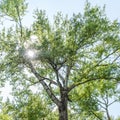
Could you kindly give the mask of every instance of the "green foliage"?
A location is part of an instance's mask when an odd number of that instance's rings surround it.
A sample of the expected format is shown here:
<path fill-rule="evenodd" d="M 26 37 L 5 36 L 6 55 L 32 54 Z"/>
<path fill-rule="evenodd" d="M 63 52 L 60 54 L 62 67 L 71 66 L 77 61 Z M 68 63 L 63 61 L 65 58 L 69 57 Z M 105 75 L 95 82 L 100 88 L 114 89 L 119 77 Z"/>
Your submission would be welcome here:
<path fill-rule="evenodd" d="M 25 15 L 25 12 L 27 8 L 27 3 L 26 5 L 25 0 L 1 0 L 0 3 L 0 9 L 1 13 L 0 11 L 1 17 L 7 16 L 10 17 L 17 22 L 18 22 L 19 18 L 19 16 L 21 16 Z"/>
<path fill-rule="evenodd" d="M 62 101 L 61 94 L 63 91 L 67 91 L 67 98 L 69 98 L 73 101 L 69 104 L 72 106 L 69 112 L 69 119 L 72 114 L 73 119 L 103 119 L 105 115 L 104 114 L 100 106 L 102 105 L 100 100 L 108 101 L 109 98 L 113 98 L 118 101 L 117 97 L 119 96 L 119 90 L 117 90 L 118 83 L 120 80 L 120 64 L 119 60 L 120 56 L 120 40 L 119 36 L 120 26 L 116 20 L 112 22 L 108 20 L 105 14 L 104 9 L 97 7 L 91 7 L 89 3 L 86 4 L 84 14 L 75 14 L 70 18 L 66 15 L 65 17 L 62 13 L 58 13 L 54 17 L 53 23 L 50 23 L 45 11 L 37 10 L 34 12 L 34 16 L 35 20 L 30 29 L 22 27 L 21 19 L 25 13 L 27 6 L 26 2 L 23 0 L 12 0 L 10 1 L 6 0 L 2 0 L 0 5 L 0 9 L 2 16 L 6 15 L 13 19 L 19 25 L 13 26 L 9 28 L 5 28 L 1 29 L 0 36 L 0 53 L 2 54 L 0 58 L 0 74 L 3 85 L 5 81 L 10 81 L 10 83 L 13 87 L 13 96 L 15 96 L 15 103 L 7 105 L 7 109 L 9 109 L 7 113 L 3 114 L 1 112 L 1 117 L 9 117 L 14 119 L 19 118 L 22 120 L 26 119 L 31 120 L 38 120 L 42 118 L 49 120 L 58 120 L 58 115 L 57 110 L 53 111 L 51 108 L 53 104 L 51 105 L 39 97 L 41 96 L 39 91 L 43 90 L 38 84 L 37 95 L 33 95 L 30 89 L 30 86 L 38 83 L 41 83 L 46 91 L 48 91 L 46 97 L 47 99 L 51 98 L 50 102 L 54 102 L 52 94 L 55 96 L 58 101 Z M 34 59 L 32 59 L 26 54 L 29 49 L 34 50 L 36 54 Z M 32 40 L 30 39 L 33 35 L 37 38 Z M 8 107 L 9 105 L 13 107 L 10 108 Z M 27 44 L 27 47 L 24 45 Z M 110 103 L 108 106 L 112 104 Z"/>
<path fill-rule="evenodd" d="M 120 117 L 119 117 L 115 120 L 120 120 Z"/>
<path fill-rule="evenodd" d="M 13 120 L 12 117 L 7 116 L 9 115 L 0 114 L 0 119 L 3 120 Z"/>
<path fill-rule="evenodd" d="M 41 100 L 39 96 L 35 95 L 31 95 L 30 97 L 29 95 L 26 101 L 27 102 L 18 103 L 18 104 L 15 108 L 15 113 L 14 113 L 16 118 L 18 118 L 22 120 L 26 119 L 31 120 L 39 120 L 46 117 L 48 113 L 47 108 L 43 100 Z"/>
<path fill-rule="evenodd" d="M 16 96 L 14 101 L 13 102 L 7 101 L 6 102 L 2 104 L 2 110 L 0 114 L 0 119 L 5 120 L 13 120 L 17 119 L 22 120 L 39 120 L 43 119 L 52 120 L 57 120 L 58 118 L 55 112 L 57 111 L 52 111 L 48 105 L 47 106 L 47 101 L 41 98 L 40 97 L 38 94 L 29 94 L 29 96 L 25 95 L 27 96 L 20 96 L 19 94 L 19 97 Z"/>

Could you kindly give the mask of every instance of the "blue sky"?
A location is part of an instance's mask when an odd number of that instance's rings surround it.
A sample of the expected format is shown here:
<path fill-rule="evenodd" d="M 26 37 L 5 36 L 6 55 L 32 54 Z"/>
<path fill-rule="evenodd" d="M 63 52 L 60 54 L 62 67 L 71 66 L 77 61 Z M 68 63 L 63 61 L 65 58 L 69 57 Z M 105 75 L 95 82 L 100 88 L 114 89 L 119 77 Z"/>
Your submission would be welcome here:
<path fill-rule="evenodd" d="M 24 20 L 24 25 L 29 26 L 32 24 L 33 20 L 33 10 L 37 9 L 36 8 L 44 10 L 46 10 L 46 12 L 48 16 L 50 19 L 51 21 L 53 16 L 53 15 L 57 13 L 59 11 L 60 11 L 64 14 L 68 14 L 70 16 L 74 13 L 83 13 L 84 5 L 86 0 L 58 0 L 60 1 L 56 0 L 27 0 L 28 4 L 29 2 L 28 7 L 27 14 Z M 118 19 L 119 23 L 120 21 L 120 0 L 113 0 L 115 1 L 111 0 L 90 0 L 88 1 L 92 4 L 90 5 L 97 5 L 103 7 L 105 4 L 106 6 L 106 14 L 110 20 Z M 110 114 L 116 116 L 120 115 L 120 104 L 115 104 L 110 107 Z"/>
<path fill-rule="evenodd" d="M 58 0 L 60 1 L 54 0 L 27 0 L 28 4 L 29 2 L 27 16 L 25 18 L 25 25 L 30 26 L 31 22 L 32 24 L 33 18 L 33 10 L 37 9 L 36 8 L 44 10 L 46 10 L 46 12 L 49 18 L 52 19 L 54 14 L 55 14 L 59 11 L 60 11 L 64 14 L 68 14 L 70 16 L 74 13 L 79 13 L 77 12 L 83 13 L 84 5 L 86 1 L 87 0 Z M 119 15 L 120 7 L 120 0 L 114 0 L 114 3 L 113 0 L 90 0 L 88 1 L 92 4 L 90 5 L 97 5 L 103 7 L 105 4 L 106 6 L 106 13 L 110 20 L 118 19 L 120 22 L 120 13 Z M 29 21 L 28 19 L 29 17 Z"/>

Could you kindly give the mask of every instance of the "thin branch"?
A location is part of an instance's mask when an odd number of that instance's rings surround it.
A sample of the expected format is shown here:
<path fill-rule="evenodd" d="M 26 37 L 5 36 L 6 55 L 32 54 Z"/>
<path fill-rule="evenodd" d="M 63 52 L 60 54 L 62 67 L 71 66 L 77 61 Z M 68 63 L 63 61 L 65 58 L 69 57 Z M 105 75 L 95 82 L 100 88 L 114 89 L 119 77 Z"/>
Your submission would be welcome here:
<path fill-rule="evenodd" d="M 113 63 L 118 60 L 116 59 L 119 59 L 120 55 L 118 55 L 112 62 Z"/>
<path fill-rule="evenodd" d="M 6 12 L 5 14 L 7 15 L 2 14 L 1 16 L 0 14 L 1 19 L 2 17 L 5 22 L 5 20 L 14 21 L 12 18 L 11 20 L 9 16 Z"/>
<path fill-rule="evenodd" d="M 100 107 L 103 108 L 105 111 L 106 109 L 104 106 L 98 103 L 98 105 L 102 106 Z"/>
<path fill-rule="evenodd" d="M 95 113 L 93 112 L 95 111 L 91 111 L 92 114 L 96 116 L 95 117 L 99 119 L 99 120 L 103 120 Z"/>
<path fill-rule="evenodd" d="M 103 108 L 105 111 L 106 109 L 106 102 L 104 102 L 100 101 L 97 97 L 98 103 L 99 106 L 100 104 L 101 108 Z"/>
<path fill-rule="evenodd" d="M 103 109 L 105 109 L 108 120 L 111 120 L 110 115 L 108 110 L 109 104 L 108 95 L 107 93 L 105 99 L 103 96 L 102 98 L 105 104 L 105 108 Z"/>
<path fill-rule="evenodd" d="M 58 65 L 61 65 L 56 69 L 58 70 L 67 62 L 66 58 L 63 62 L 59 62 Z"/>
<path fill-rule="evenodd" d="M 101 102 L 101 104 L 105 105 L 105 103 L 101 101 L 98 99 L 97 99 L 100 105 Z"/>
<path fill-rule="evenodd" d="M 43 79 L 40 80 L 45 80 L 43 81 L 48 80 L 49 81 L 49 85 L 53 84 L 57 86 L 58 86 L 56 82 L 48 78 L 42 77 Z M 33 82 L 30 86 L 32 86 L 38 83 L 40 83 L 40 81 L 35 81 L 37 82 Z"/>
<path fill-rule="evenodd" d="M 69 92 L 74 88 L 78 86 L 95 80 L 100 80 L 105 79 L 106 80 L 115 79 L 117 79 L 113 77 L 107 78 L 103 78 L 105 77 L 101 78 L 95 78 L 89 79 L 85 81 L 76 83 L 77 84 L 73 84 L 69 87 L 68 88 L 68 92 Z"/>
<path fill-rule="evenodd" d="M 100 63 L 101 63 L 105 60 L 107 59 L 116 52 L 120 49 L 120 48 L 118 48 L 112 52 L 108 55 L 102 59 L 93 66 L 92 65 L 92 69 L 91 66 L 88 71 L 88 72 L 92 71 L 90 70 L 93 69 L 99 66 L 101 66 Z M 107 65 L 107 64 L 106 63 L 106 65 Z M 108 63 L 108 65 L 109 65 L 109 64 Z"/>
<path fill-rule="evenodd" d="M 62 84 L 60 83 L 59 78 L 58 70 L 56 69 L 54 69 L 56 74 L 57 83 L 61 90 L 62 87 Z"/>
<path fill-rule="evenodd" d="M 67 66 L 66 70 L 65 83 L 65 88 L 67 88 L 68 82 L 69 77 L 70 73 L 72 67 L 71 66 Z"/>
<path fill-rule="evenodd" d="M 37 81 L 35 82 L 31 82 L 33 83 L 28 86 L 28 87 L 32 86 L 41 82 Z"/>
<path fill-rule="evenodd" d="M 107 105 L 109 106 L 118 101 L 116 100 L 113 101 Z"/>
<path fill-rule="evenodd" d="M 75 84 L 73 84 L 68 88 L 68 92 L 69 92 L 74 88 L 82 84 L 84 84 L 94 80 L 97 80 L 95 79 L 91 79 L 81 82 L 79 82 Z"/>
<path fill-rule="evenodd" d="M 109 100 L 108 97 L 109 99 L 108 92 L 108 91 L 106 91 L 106 102 L 108 106 L 109 102 Z"/>
<path fill-rule="evenodd" d="M 47 80 L 51 83 L 49 84 L 53 84 L 57 86 L 59 85 L 55 82 L 55 81 L 48 78 L 45 78 L 45 80 Z"/>
<path fill-rule="evenodd" d="M 102 62 L 108 58 L 113 54 L 119 50 L 120 48 L 118 48 L 111 53 L 101 60 L 94 66 L 93 67 L 93 68 L 97 66 Z"/>
<path fill-rule="evenodd" d="M 63 83 L 63 86 L 65 86 L 65 80 L 63 76 L 59 73 L 58 74 Z"/>
<path fill-rule="evenodd" d="M 43 76 L 39 76 L 43 79 L 41 80 L 47 80 L 51 83 L 49 84 L 53 84 L 57 86 L 59 85 L 54 81 L 56 80 L 52 80 Z"/>
<path fill-rule="evenodd" d="M 49 64 L 51 65 L 56 75 L 57 83 L 61 90 L 62 86 L 62 85 L 59 80 L 59 75 L 58 71 L 57 66 L 51 59 L 47 59 Z"/>

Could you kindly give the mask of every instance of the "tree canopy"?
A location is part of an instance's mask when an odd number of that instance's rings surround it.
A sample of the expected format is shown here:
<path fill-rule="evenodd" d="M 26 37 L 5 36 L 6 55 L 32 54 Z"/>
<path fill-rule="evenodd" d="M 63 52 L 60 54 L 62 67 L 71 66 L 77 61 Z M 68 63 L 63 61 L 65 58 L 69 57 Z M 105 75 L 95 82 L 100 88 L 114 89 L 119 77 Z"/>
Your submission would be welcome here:
<path fill-rule="evenodd" d="M 109 113 L 108 107 L 115 102 L 119 102 L 120 98 L 119 96 L 120 68 L 120 27 L 118 21 L 110 21 L 107 17 L 105 13 L 105 8 L 101 9 L 101 8 L 97 6 L 93 7 L 87 2 L 84 9 L 84 13 L 73 14 L 73 16 L 69 18 L 67 15 L 63 15 L 60 11 L 54 17 L 53 23 L 50 22 L 47 16 L 45 11 L 39 10 L 37 9 L 34 13 L 34 21 L 30 28 L 24 27 L 22 23 L 22 20 L 25 14 L 27 7 L 27 3 L 23 0 L 2 0 L 0 3 L 0 13 L 2 25 L 0 33 L 0 80 L 1 85 L 4 85 L 6 81 L 9 81 L 12 86 L 12 94 L 15 98 L 10 105 L 15 109 L 9 109 L 6 118 L 9 114 L 12 120 L 11 112 L 13 114 L 14 112 L 18 115 L 22 114 L 30 120 L 32 119 L 39 120 L 45 115 L 47 116 L 49 112 L 53 113 L 52 109 L 56 106 L 58 109 L 54 119 L 64 120 L 73 119 L 94 119 L 99 120 L 106 119 L 110 120 L 112 119 Z M 30 86 L 34 86 L 39 89 L 37 89 L 37 96 L 31 95 L 32 91 Z M 10 20 L 11 25 L 10 27 L 4 26 L 4 20 Z M 47 102 L 45 104 L 41 97 L 50 102 Z M 40 114 L 43 109 L 45 109 L 45 113 Z M 22 110 L 17 112 L 15 108 L 21 109 Z M 50 116 L 45 119 L 50 120 Z M 26 99 L 26 103 L 22 100 Z M 112 98 L 112 102 L 108 101 Z M 23 108 L 20 106 L 25 106 Z"/>

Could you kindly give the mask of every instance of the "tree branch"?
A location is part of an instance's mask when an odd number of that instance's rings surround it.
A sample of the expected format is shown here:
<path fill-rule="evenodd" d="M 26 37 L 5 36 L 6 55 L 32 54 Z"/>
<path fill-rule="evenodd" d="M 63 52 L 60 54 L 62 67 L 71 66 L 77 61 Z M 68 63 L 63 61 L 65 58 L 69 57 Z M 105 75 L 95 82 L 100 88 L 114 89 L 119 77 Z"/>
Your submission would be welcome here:
<path fill-rule="evenodd" d="M 94 116 L 100 120 L 103 120 L 93 111 L 90 112 L 94 115 L 96 115 Z"/>
<path fill-rule="evenodd" d="M 61 90 L 62 86 L 62 85 L 59 80 L 59 75 L 58 71 L 57 66 L 54 62 L 49 59 L 47 59 L 49 64 L 51 65 L 56 75 L 57 83 L 57 84 L 60 88 Z"/>
<path fill-rule="evenodd" d="M 55 69 L 56 76 L 58 87 L 59 85 L 60 89 L 62 89 L 62 85 L 59 80 L 59 76 L 58 71 L 59 70 Z"/>
<path fill-rule="evenodd" d="M 109 106 L 118 101 L 116 100 L 113 101 L 107 105 Z"/>
<path fill-rule="evenodd" d="M 49 84 L 53 84 L 57 86 L 59 85 L 55 82 L 55 81 L 48 78 L 45 78 L 45 80 L 47 80 L 51 83 Z"/>
<path fill-rule="evenodd" d="M 56 63 L 60 66 L 56 68 L 58 69 L 56 70 L 58 70 L 67 62 L 66 58 L 63 62 Z"/>
<path fill-rule="evenodd" d="M 69 76 L 70 74 L 71 66 L 67 66 L 66 71 L 65 82 L 65 86 L 63 87 L 67 88 Z"/>
<path fill-rule="evenodd" d="M 42 85 L 51 99 L 58 107 L 60 104 L 60 102 L 57 98 L 53 93 L 46 83 L 44 82 L 44 78 L 42 77 L 38 74 L 30 61 L 26 61 L 25 63 L 27 64 L 31 71 L 39 81 Z"/>
<path fill-rule="evenodd" d="M 118 55 L 112 62 L 112 64 L 120 58 L 120 55 Z"/>
<path fill-rule="evenodd" d="M 118 48 L 112 52 L 101 60 L 94 66 L 93 67 L 93 68 L 97 66 L 102 62 L 108 58 L 113 54 L 119 50 L 120 48 Z"/>
<path fill-rule="evenodd" d="M 63 76 L 59 73 L 58 74 L 63 83 L 63 86 L 65 86 L 65 80 Z"/>
<path fill-rule="evenodd" d="M 89 79 L 85 81 L 76 83 L 77 84 L 73 84 L 69 87 L 68 88 L 68 92 L 69 92 L 76 87 L 83 84 L 96 80 L 100 80 L 105 79 L 106 80 L 115 79 L 117 78 L 111 77 L 109 78 L 95 78 Z"/>
<path fill-rule="evenodd" d="M 48 78 L 45 78 L 43 77 L 44 82 L 46 80 L 50 81 L 49 82 L 49 85 L 53 84 L 57 86 L 58 86 L 56 82 Z M 41 82 L 39 81 L 35 81 L 37 82 L 34 82 L 30 85 L 29 86 L 35 85 L 36 84 Z"/>

